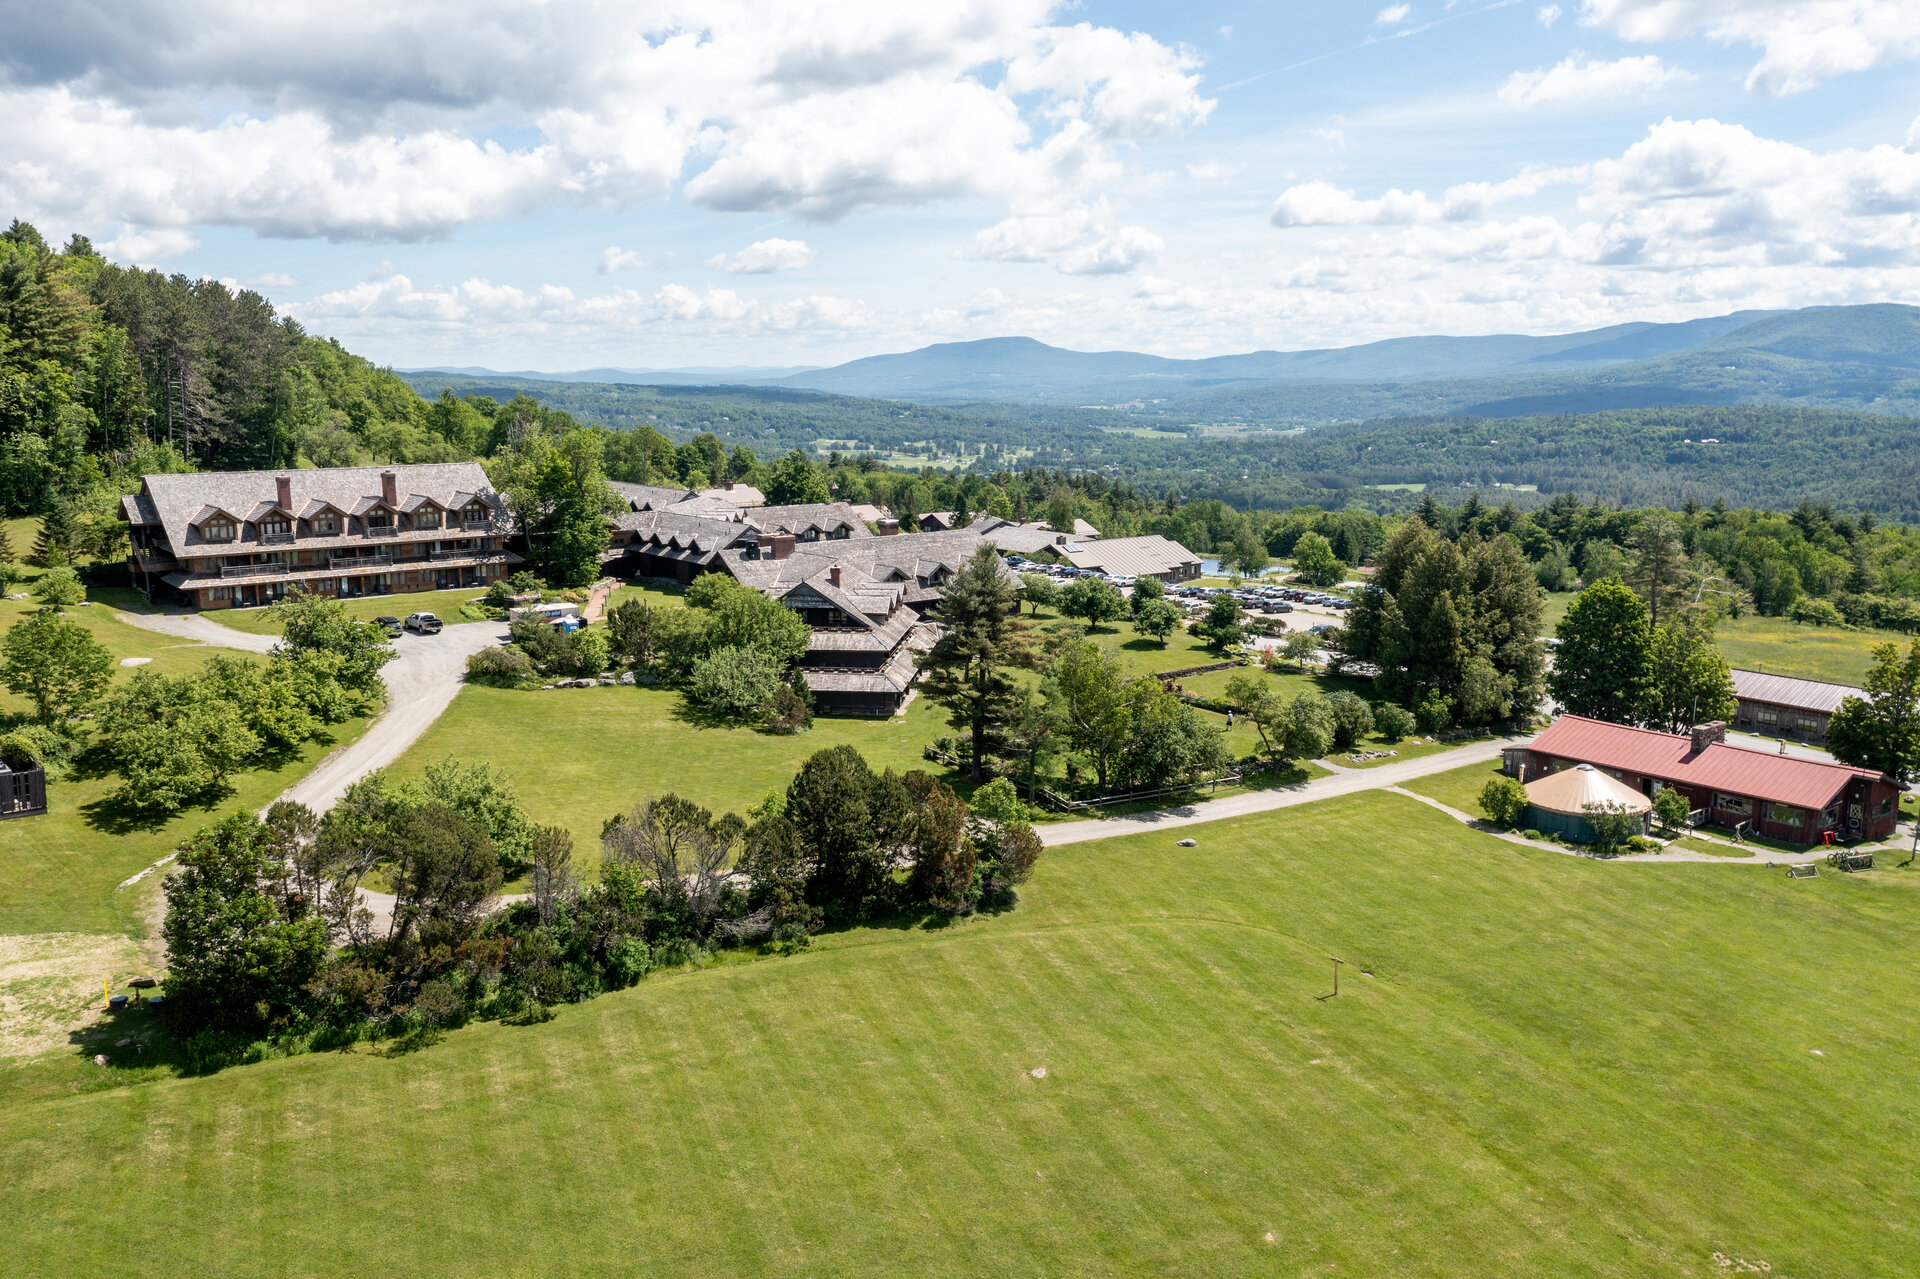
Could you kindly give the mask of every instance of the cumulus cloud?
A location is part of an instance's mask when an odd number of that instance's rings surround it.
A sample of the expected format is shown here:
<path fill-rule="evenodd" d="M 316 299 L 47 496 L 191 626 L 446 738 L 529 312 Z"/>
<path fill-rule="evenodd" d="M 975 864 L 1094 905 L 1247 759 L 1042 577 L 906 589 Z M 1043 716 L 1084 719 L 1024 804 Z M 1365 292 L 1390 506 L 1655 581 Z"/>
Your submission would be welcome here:
<path fill-rule="evenodd" d="M 771 238 L 755 242 L 737 253 L 717 255 L 707 260 L 706 266 L 735 274 L 769 274 L 803 268 L 816 259 L 818 252 L 802 240 Z"/>
<path fill-rule="evenodd" d="M 1438 200 L 1398 190 L 1371 199 L 1321 183 L 1291 188 L 1275 213 L 1281 226 L 1335 225 L 1362 229 L 1320 240 L 1274 275 L 1275 285 L 1334 314 L 1339 300 L 1367 296 L 1370 320 L 1391 313 L 1415 328 L 1483 331 L 1498 327 L 1554 328 L 1647 314 L 1686 315 L 1747 306 L 1792 306 L 1910 296 L 1920 287 L 1920 154 L 1891 145 L 1817 151 L 1718 121 L 1668 119 L 1619 155 L 1573 169 L 1536 171 L 1505 182 L 1456 186 Z M 1494 208 L 1554 184 L 1574 186 L 1576 219 L 1536 213 L 1493 219 Z"/>
<path fill-rule="evenodd" d="M 1376 13 L 1374 21 L 1377 26 L 1395 26 L 1407 20 L 1411 13 L 1411 5 L 1404 3 L 1400 3 L 1383 8 Z"/>
<path fill-rule="evenodd" d="M 1909 0 L 1583 0 L 1581 21 L 1635 42 L 1664 42 L 1699 33 L 1724 44 L 1741 44 L 1761 49 L 1761 57 L 1748 74 L 1747 88 L 1774 96 L 1802 91 L 1828 78 L 1920 56 L 1920 6 Z"/>
<path fill-rule="evenodd" d="M 664 261 L 666 255 L 643 253 L 639 251 L 623 249 L 618 246 L 609 246 L 601 252 L 596 269 L 599 274 L 610 274 L 622 271 L 653 269 Z"/>
<path fill-rule="evenodd" d="M 117 236 L 96 246 L 106 256 L 142 267 L 151 267 L 199 248 L 200 240 L 187 231 L 167 228 L 144 230 L 124 225 Z"/>
<path fill-rule="evenodd" d="M 1513 73 L 1497 92 L 1501 101 L 1521 109 L 1544 105 L 1564 105 L 1645 95 L 1669 84 L 1692 80 L 1689 72 L 1665 65 L 1658 56 L 1648 55 L 1627 57 L 1612 61 L 1590 61 L 1584 54 L 1575 53 L 1549 69 Z"/>
<path fill-rule="evenodd" d="M 1563 14 L 1561 7 L 1557 4 L 1548 4 L 1536 11 L 1536 19 L 1543 28 L 1551 29 Z"/>
<path fill-rule="evenodd" d="M 12 125 L 0 173 L 0 200 L 30 215 L 68 223 L 126 222 L 141 227 L 240 226 L 266 235 L 405 240 L 444 236 L 471 222 L 525 214 L 558 202 L 618 210 L 680 190 L 693 204 L 829 220 L 871 208 L 1045 191 L 1059 196 L 1113 170 L 1121 147 L 1193 128 L 1210 113 L 1192 52 L 1093 23 L 1055 24 L 1056 0 L 996 0 L 905 7 L 876 0 L 824 6 L 813 0 L 560 0 L 533 7 L 511 0 L 433 0 L 409 7 L 350 0 L 331 6 L 261 6 L 246 0 L 184 0 L 165 6 L 102 0 L 90 5 L 11 5 L 0 61 L 0 106 Z"/>
<path fill-rule="evenodd" d="M 1102 200 L 1092 204 L 1078 203 L 1062 208 L 1025 212 L 1008 218 L 976 235 L 966 255 L 973 259 L 1015 262 L 1054 262 L 1060 272 L 1075 275 L 1123 274 L 1154 262 L 1164 250 L 1164 241 L 1148 229 L 1135 225 L 1116 225 L 1111 208 Z"/>
<path fill-rule="evenodd" d="M 1197 182 L 1212 182 L 1221 181 L 1232 177 L 1243 171 L 1246 167 L 1244 163 L 1234 162 L 1230 163 L 1210 157 L 1204 160 L 1186 166 L 1186 172 L 1191 179 Z M 1915 126 L 1920 129 L 1920 122 Z"/>

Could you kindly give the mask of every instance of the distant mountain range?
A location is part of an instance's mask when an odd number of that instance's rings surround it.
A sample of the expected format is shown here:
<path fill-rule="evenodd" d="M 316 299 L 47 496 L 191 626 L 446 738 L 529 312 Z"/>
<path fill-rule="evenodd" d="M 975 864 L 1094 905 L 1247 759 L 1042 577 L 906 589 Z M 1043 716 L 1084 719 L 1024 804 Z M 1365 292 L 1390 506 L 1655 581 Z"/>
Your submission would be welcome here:
<path fill-rule="evenodd" d="M 1019 336 L 943 344 L 816 369 L 591 370 L 565 374 L 495 374 L 483 369 L 403 371 L 417 388 L 437 373 L 579 383 L 787 388 L 935 404 L 1004 403 L 1111 406 L 1152 416 L 1301 424 L 1390 415 L 1445 413 L 1495 417 L 1684 404 L 1785 403 L 1906 415 L 1920 413 L 1920 306 L 1875 305 L 1744 312 L 1671 324 L 1627 324 L 1558 336 L 1411 337 L 1325 350 L 1255 352 L 1201 359 L 1174 359 L 1133 352 L 1078 352 Z"/>
<path fill-rule="evenodd" d="M 476 366 L 432 366 L 421 368 L 403 368 L 394 371 L 410 378 L 442 374 L 471 378 L 626 385 L 745 385 L 771 383 L 816 371 L 818 366 L 729 366 L 651 369 L 596 368 L 569 372 L 502 371 Z"/>

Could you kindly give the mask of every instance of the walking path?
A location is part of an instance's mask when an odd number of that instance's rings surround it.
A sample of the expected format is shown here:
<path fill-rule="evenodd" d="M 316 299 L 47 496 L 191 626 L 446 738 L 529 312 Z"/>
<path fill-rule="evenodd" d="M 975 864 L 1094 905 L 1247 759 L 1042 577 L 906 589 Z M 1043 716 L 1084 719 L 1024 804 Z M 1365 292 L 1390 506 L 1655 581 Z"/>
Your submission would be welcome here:
<path fill-rule="evenodd" d="M 280 796 L 325 813 L 353 782 L 396 761 L 450 705 L 462 686 L 467 657 L 506 638 L 506 624 L 498 622 L 448 624 L 437 636 L 405 633 L 393 641 L 397 655 L 381 672 L 388 689 L 388 705 L 359 738 L 333 752 Z M 278 637 L 231 629 L 200 614 L 119 614 L 120 619 L 149 630 L 251 652 L 268 653 L 278 642 Z"/>
<path fill-rule="evenodd" d="M 1399 783 L 1475 763 L 1497 760 L 1503 749 L 1531 740 L 1524 735 L 1477 741 L 1459 748 L 1409 760 L 1362 769 L 1338 768 L 1333 775 L 1291 785 L 1192 804 L 1180 807 L 1037 828 L 1044 844 L 1052 846 L 1117 837 L 1147 830 L 1170 829 L 1264 812 L 1363 791 L 1393 787 Z"/>

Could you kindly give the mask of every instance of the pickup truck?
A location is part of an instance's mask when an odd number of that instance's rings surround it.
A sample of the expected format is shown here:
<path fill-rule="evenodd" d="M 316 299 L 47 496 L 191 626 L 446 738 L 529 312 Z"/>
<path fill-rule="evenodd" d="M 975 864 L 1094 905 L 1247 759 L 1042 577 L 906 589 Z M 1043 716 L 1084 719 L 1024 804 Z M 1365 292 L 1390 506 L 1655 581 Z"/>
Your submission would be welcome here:
<path fill-rule="evenodd" d="M 432 612 L 421 612 L 408 615 L 404 624 L 405 629 L 422 635 L 437 634 L 442 630 L 442 622 Z"/>

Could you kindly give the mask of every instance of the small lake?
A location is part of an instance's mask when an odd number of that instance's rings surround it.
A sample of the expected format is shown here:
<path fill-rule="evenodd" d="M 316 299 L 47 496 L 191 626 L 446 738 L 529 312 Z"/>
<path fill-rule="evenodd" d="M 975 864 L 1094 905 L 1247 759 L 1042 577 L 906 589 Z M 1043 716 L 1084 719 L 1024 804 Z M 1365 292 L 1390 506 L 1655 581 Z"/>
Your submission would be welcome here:
<path fill-rule="evenodd" d="M 1204 558 L 1201 560 L 1203 576 L 1230 576 L 1235 574 L 1223 567 L 1221 561 L 1216 558 Z M 1279 576 L 1288 571 L 1283 565 L 1269 565 L 1260 576 Z"/>

